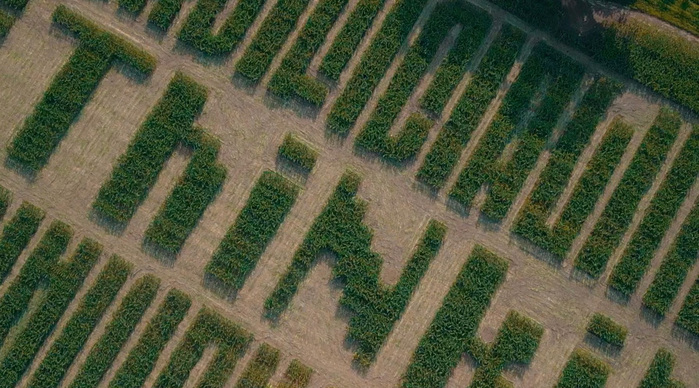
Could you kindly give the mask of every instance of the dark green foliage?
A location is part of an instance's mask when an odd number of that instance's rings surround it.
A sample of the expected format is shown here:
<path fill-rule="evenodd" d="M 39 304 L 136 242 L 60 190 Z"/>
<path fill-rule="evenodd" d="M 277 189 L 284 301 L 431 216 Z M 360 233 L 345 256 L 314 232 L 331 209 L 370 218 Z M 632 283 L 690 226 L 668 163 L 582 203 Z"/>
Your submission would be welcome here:
<path fill-rule="evenodd" d="M 234 388 L 267 388 L 269 380 L 275 372 L 279 361 L 280 355 L 278 350 L 264 343 L 258 349 L 254 357 L 249 363 L 236 384 Z"/>
<path fill-rule="evenodd" d="M 283 59 L 278 69 L 268 83 L 268 89 L 277 96 L 287 99 L 296 96 L 318 107 L 322 106 L 329 89 L 321 82 L 305 74 L 311 61 L 324 42 L 326 36 L 339 16 L 341 11 L 347 5 L 347 0 L 321 0 L 316 7 L 301 31 L 295 43 Z"/>
<path fill-rule="evenodd" d="M 14 138 L 8 150 L 8 156 L 11 160 L 32 170 L 37 171 L 44 167 L 62 138 L 67 132 L 71 124 L 80 113 L 103 77 L 111 66 L 110 54 L 104 51 L 92 50 L 82 43 L 76 50 L 55 78 L 43 98 L 36 107 L 33 114 L 27 118 L 22 128 Z"/>
<path fill-rule="evenodd" d="M 11 328 L 27 310 L 31 299 L 41 284 L 50 279 L 51 272 L 61 256 L 65 251 L 73 233 L 72 229 L 67 225 L 59 221 L 54 221 L 29 256 L 19 273 L 14 279 L 0 299 L 0 344 L 4 343 Z"/>
<path fill-rule="evenodd" d="M 310 172 L 314 167 L 318 154 L 318 152 L 292 134 L 287 134 L 278 150 L 278 155 L 295 164 L 307 172 Z"/>
<path fill-rule="evenodd" d="M 650 187 L 679 131 L 679 123 L 675 114 L 667 109 L 662 109 L 660 113 L 644 138 L 630 165 L 606 206 L 589 237 L 575 261 L 575 267 L 596 278 L 602 274 L 609 258 L 618 244 L 631 220 L 638 204 L 643 196 Z"/>
<path fill-rule="evenodd" d="M 526 37 L 524 33 L 516 28 L 506 24 L 491 45 L 475 72 L 466 89 L 454 108 L 448 121 L 444 125 L 426 157 L 416 176 L 418 180 L 431 188 L 436 190 L 442 187 L 458 161 L 462 151 L 468 142 L 471 134 L 476 128 L 492 100 L 496 95 L 498 89 L 514 63 L 518 52 Z M 432 85 L 436 85 L 437 77 Z"/>
<path fill-rule="evenodd" d="M 264 76 L 275 56 L 294 29 L 297 21 L 301 14 L 309 3 L 309 0 L 278 0 L 278 1 L 263 22 L 255 37 L 247 49 L 245 53 L 236 65 L 236 72 L 252 81 L 257 82 Z M 308 95 L 315 95 L 315 93 L 311 93 Z"/>
<path fill-rule="evenodd" d="M 544 331 L 542 326 L 528 318 L 514 311 L 510 311 L 500 329 L 492 348 L 492 352 L 496 359 L 516 363 L 529 364 L 538 347 L 539 343 Z"/>
<path fill-rule="evenodd" d="M 93 240 L 86 239 L 81 242 L 73 256 L 67 261 L 58 263 L 51 268 L 49 276 L 49 284 L 46 290 L 46 294 L 34 314 L 30 316 L 26 325 L 14 336 L 14 340 L 0 363 L 0 368 L 3 372 L 0 378 L 0 387 L 11 388 L 18 384 L 42 345 L 50 334 L 83 283 L 87 275 L 100 256 L 102 247 Z"/>
<path fill-rule="evenodd" d="M 696 242 L 699 237 L 699 205 L 696 201 L 691 212 L 684 221 L 680 231 L 668 253 L 664 258 L 651 284 L 643 296 L 643 303 L 645 307 L 662 316 L 668 311 L 679 291 L 684 280 L 696 261 L 699 246 Z"/>
<path fill-rule="evenodd" d="M 228 0 L 198 0 L 196 5 L 185 21 L 183 26 L 177 35 L 179 40 L 190 45 L 205 54 L 210 55 L 224 55 L 230 53 L 240 42 L 262 8 L 264 0 L 240 0 L 233 11 L 221 27 L 217 35 L 213 35 L 212 31 L 216 17 L 223 9 Z M 182 0 L 159 0 L 160 2 L 167 1 L 155 15 L 155 8 L 152 14 L 151 22 L 164 30 L 168 28 L 177 12 L 181 6 Z"/>
<path fill-rule="evenodd" d="M 193 121 L 200 113 L 206 100 L 206 90 L 189 78 L 178 72 L 169 85 L 164 95 L 153 109 L 130 144 L 125 154 L 120 157 L 110 179 L 101 187 L 93 206 L 101 215 L 118 223 L 127 223 L 145 198 L 165 163 L 179 143 L 191 129 Z"/>
<path fill-rule="evenodd" d="M 385 0 L 359 0 L 356 6 L 333 42 L 328 52 L 322 61 L 319 70 L 325 76 L 333 80 L 338 80 L 342 71 L 350 60 L 353 54 L 371 25 L 372 22 L 384 4 Z"/>
<path fill-rule="evenodd" d="M 59 386 L 65 375 L 99 321 L 125 282 L 131 270 L 131 265 L 120 258 L 113 256 L 99 275 L 95 283 L 83 298 L 75 313 L 70 318 L 60 335 L 54 342 L 31 379 L 28 386 L 32 388 L 50 388 Z"/>
<path fill-rule="evenodd" d="M 199 382 L 197 388 L 219 388 L 225 384 L 237 362 L 247 349 L 252 339 L 251 335 L 237 325 L 232 323 L 213 311 L 205 308 L 199 312 L 194 322 L 186 332 L 184 338 L 173 353 L 168 364 L 159 376 L 155 384 L 155 388 L 174 388 L 184 386 L 191 371 L 203 355 L 204 351 L 212 345 L 218 348 Z"/>
<path fill-rule="evenodd" d="M 88 20 L 70 10 L 63 5 L 59 5 L 53 15 L 54 22 L 77 35 L 80 43 L 76 50 L 54 79 L 42 99 L 36 106 L 8 147 L 8 158 L 32 172 L 36 173 L 47 164 L 50 157 L 88 101 L 104 76 L 117 59 L 143 73 L 150 74 L 155 67 L 155 61 L 153 57 L 124 40 L 100 28 Z"/>
<path fill-rule="evenodd" d="M 491 22 L 487 14 L 464 2 L 450 1 L 437 5 L 416 41 L 410 48 L 392 79 L 387 91 L 382 95 L 374 112 L 356 139 L 355 146 L 378 154 L 388 161 L 395 163 L 400 163 L 416 156 L 427 137 L 432 122 L 419 113 L 414 113 L 400 133 L 393 135 L 389 134 L 391 127 L 428 68 L 440 45 L 454 25 L 459 24 L 463 26 L 462 34 L 469 36 L 469 46 L 461 55 L 471 57 L 478 47 L 478 43 L 483 39 Z"/>
<path fill-rule="evenodd" d="M 683 388 L 686 386 L 679 381 L 672 379 L 671 374 L 674 367 L 675 358 L 668 350 L 660 348 L 656 354 L 649 368 L 639 386 L 639 388 Z"/>
<path fill-rule="evenodd" d="M 688 40 L 671 32 L 666 32 L 642 22 L 630 19 L 598 26 L 592 33 L 581 36 L 575 31 L 569 28 L 568 18 L 559 1 L 521 0 L 493 0 L 493 2 L 539 28 L 549 31 L 570 45 L 574 46 L 604 65 L 647 86 L 659 94 L 676 101 L 698 112 L 699 108 L 699 95 L 696 91 L 696 86 L 699 81 L 699 49 Z"/>
<path fill-rule="evenodd" d="M 444 387 L 466 348 L 466 343 L 475 336 L 479 325 L 490 303 L 491 298 L 504 280 L 508 265 L 507 262 L 481 247 L 477 246 L 461 270 L 455 282 L 451 287 L 440 308 L 425 334 L 421 339 L 412 357 L 411 362 L 402 378 L 401 386 L 405 388 Z"/>
<path fill-rule="evenodd" d="M 623 294 L 628 296 L 633 293 L 650 265 L 651 260 L 665 233 L 699 173 L 699 130 L 692 133 L 673 163 L 672 167 L 653 199 L 639 227 L 634 234 L 622 257 L 614 269 L 609 280 L 610 286 Z M 676 126 L 680 127 L 681 123 L 679 116 L 675 115 Z"/>
<path fill-rule="evenodd" d="M 474 9 L 461 8 L 467 10 L 467 14 L 460 17 L 468 19 L 461 22 L 462 29 L 453 46 L 436 71 L 433 79 L 427 90 L 421 98 L 420 103 L 421 107 L 435 115 L 440 115 L 453 92 L 466 71 L 473 56 L 478 49 L 492 24 L 492 19 L 487 13 L 479 12 Z M 507 24 L 505 35 L 510 32 L 511 27 Z M 505 62 L 508 58 L 502 58 Z"/>
<path fill-rule="evenodd" d="M 12 219 L 10 219 L 4 227 L 0 239 L 0 283 L 2 283 L 21 253 L 26 247 L 31 239 L 37 231 L 40 224 L 44 217 L 44 211 L 27 202 L 23 202 L 18 209 Z"/>
<path fill-rule="evenodd" d="M 492 219 L 499 220 L 505 217 L 511 205 L 548 140 L 557 122 L 560 115 L 568 104 L 583 75 L 583 68 L 576 62 L 548 46 L 541 44 L 524 65 L 522 71 L 505 98 L 502 105 L 455 184 L 450 191 L 450 197 L 464 206 L 470 206 L 473 199 L 483 184 L 490 184 L 487 199 L 480 210 Z M 545 79 L 549 80 L 546 84 L 539 105 L 534 107 L 534 116 L 521 128 L 521 123 L 532 103 L 532 98 L 540 88 Z M 509 143 L 513 148 L 512 156 L 507 160 L 497 160 Z"/>
<path fill-rule="evenodd" d="M 188 311 L 191 304 L 189 296 L 176 289 L 169 291 L 164 301 L 160 306 L 157 313 L 151 320 L 136 344 L 110 383 L 108 387 L 119 388 L 126 388 L 130 387 L 137 388 L 141 387 L 152 370 L 161 352 Z"/>
<path fill-rule="evenodd" d="M 1 186 L 0 187 L 0 220 L 3 218 L 10 204 L 12 199 L 12 195 L 10 191 Z"/>
<path fill-rule="evenodd" d="M 677 317 L 676 324 L 697 336 L 699 336 L 699 278 L 698 278 L 690 290 Z"/>
<path fill-rule="evenodd" d="M 475 341 L 471 341 L 469 352 L 477 359 L 479 364 L 470 387 L 479 388 L 511 386 L 501 375 L 504 368 L 512 364 L 529 364 L 537 349 L 544 330 L 542 326 L 528 318 L 514 311 L 510 311 L 498 333 L 494 343 L 484 352 L 474 351 Z"/>
<path fill-rule="evenodd" d="M 336 101 L 330 112 L 326 122 L 328 129 L 334 133 L 343 136 L 347 135 L 392 61 L 404 41 L 412 29 L 426 3 L 426 0 L 399 0 L 393 7 L 359 63 L 346 87 Z"/>
<path fill-rule="evenodd" d="M 623 346 L 627 335 L 628 331 L 625 327 L 617 323 L 610 318 L 602 314 L 596 313 L 591 319 L 586 329 L 588 332 L 598 337 L 608 343 L 619 347 Z"/>
<path fill-rule="evenodd" d="M 603 388 L 611 369 L 608 364 L 598 359 L 589 352 L 582 349 L 575 349 L 560 376 L 556 388 Z"/>
<path fill-rule="evenodd" d="M 52 16 L 54 23 L 63 28 L 69 31 L 77 37 L 84 46 L 99 53 L 112 55 L 112 60 L 117 60 L 131 67 L 144 75 L 149 75 L 155 70 L 156 64 L 156 60 L 153 56 L 137 47 L 129 41 L 104 30 L 98 25 L 89 20 L 78 13 L 63 5 L 59 5 L 54 12 Z"/>
<path fill-rule="evenodd" d="M 157 0 L 148 16 L 148 23 L 153 26 L 163 31 L 167 31 L 177 15 L 179 13 L 184 0 Z"/>
<path fill-rule="evenodd" d="M 362 221 L 366 208 L 366 203 L 355 198 L 361 177 L 349 172 L 344 175 L 323 211 L 313 223 L 302 244 L 296 252 L 290 266 L 265 303 L 265 315 L 274 321 L 286 310 L 304 278 L 323 252 L 332 252 L 339 258 L 333 269 L 335 278 L 341 280 L 344 286 L 340 304 L 352 312 L 347 336 L 356 346 L 355 361 L 362 367 L 369 367 L 396 322 L 400 317 L 417 285 L 440 248 L 446 229 L 441 223 L 431 221 L 396 285 L 391 288 L 381 283 L 379 276 L 383 259 L 371 250 L 372 231 Z"/>
<path fill-rule="evenodd" d="M 622 85 L 607 78 L 597 78 L 583 97 L 566 129 L 551 152 L 551 156 L 546 167 L 539 177 L 534 189 L 527 200 L 515 223 L 513 230 L 532 242 L 556 255 L 559 259 L 563 258 L 573 240 L 578 233 L 587 215 L 591 212 L 598 197 L 602 193 L 632 134 L 631 128 L 617 121 L 611 126 L 593 158 L 589 163 L 583 176 L 576 186 L 575 192 L 557 223 L 550 229 L 546 224 L 546 220 L 555 207 L 573 173 L 576 163 L 611 103 L 622 90 Z"/>
<path fill-rule="evenodd" d="M 184 141 L 193 151 L 192 158 L 185 171 L 170 195 L 162 206 L 145 233 L 145 241 L 170 255 L 174 255 L 178 253 L 189 235 L 193 230 L 206 209 L 219 193 L 226 176 L 226 168 L 216 162 L 220 145 L 218 140 L 205 133 L 204 129 L 194 129 L 186 136 L 190 137 Z"/>
<path fill-rule="evenodd" d="M 287 370 L 285 371 L 283 379 L 277 387 L 278 388 L 305 388 L 309 385 L 313 370 L 294 358 L 290 364 Z"/>
<path fill-rule="evenodd" d="M 124 10 L 134 15 L 139 15 L 144 9 L 146 4 L 146 0 L 118 0 L 119 8 Z"/>
<path fill-rule="evenodd" d="M 5 11 L 0 9 L 0 39 L 3 39 L 9 32 L 15 21 L 15 17 Z"/>
<path fill-rule="evenodd" d="M 220 285 L 233 292 L 240 290 L 248 276 L 256 266 L 257 262 L 291 208 L 299 192 L 299 187 L 276 172 L 265 171 L 252 190 L 246 204 L 236 219 L 235 223 L 231 226 L 205 270 L 207 276 L 213 277 Z"/>
<path fill-rule="evenodd" d="M 540 247 L 552 253 L 558 261 L 562 261 L 595 205 L 599 197 L 603 192 L 633 135 L 633 129 L 620 121 L 614 121 L 609 129 L 576 185 L 573 192 L 555 224 L 551 228 L 546 224 L 548 216 L 553 210 L 566 187 L 575 166 L 576 161 L 588 139 L 586 135 L 580 142 L 570 137 L 583 136 L 578 132 L 566 132 L 551 156 L 548 166 L 541 174 L 536 187 L 525 204 L 514 226 L 514 231 Z M 573 144 L 566 144 L 569 140 Z"/>
<path fill-rule="evenodd" d="M 146 275 L 138 280 L 131 288 L 128 293 L 123 299 L 118 309 L 113 315 L 103 334 L 91 349 L 85 361 L 71 384 L 69 388 L 79 388 L 96 387 L 100 382 L 122 348 L 154 298 L 159 287 L 160 280 L 151 275 Z"/>
<path fill-rule="evenodd" d="M 603 29 L 599 36 L 592 36 L 597 40 L 589 39 L 584 45 L 583 51 L 592 55 L 594 59 L 643 84 L 661 95 L 688 107 L 695 112 L 699 112 L 699 95 L 696 91 L 696 86 L 699 81 L 699 48 L 687 39 L 637 21 L 626 21 L 622 23 L 615 23 Z"/>
<path fill-rule="evenodd" d="M 101 187 L 93 207 L 103 218 L 121 225 L 126 224 L 144 200 L 155 183 L 160 172 L 178 144 L 183 144 L 194 152 L 184 173 L 146 232 L 145 241 L 170 255 L 177 254 L 209 204 L 218 193 L 226 175 L 225 169 L 216 160 L 220 143 L 202 129 L 192 126 L 194 120 L 200 113 L 206 100 L 207 92 L 202 86 L 183 74 L 177 73 L 163 96 L 146 119 L 125 153 L 119 159 L 109 180 Z"/>
<path fill-rule="evenodd" d="M 9 9 L 16 11 L 22 11 L 26 6 L 29 0 L 0 0 L 0 4 L 1 4 Z"/>

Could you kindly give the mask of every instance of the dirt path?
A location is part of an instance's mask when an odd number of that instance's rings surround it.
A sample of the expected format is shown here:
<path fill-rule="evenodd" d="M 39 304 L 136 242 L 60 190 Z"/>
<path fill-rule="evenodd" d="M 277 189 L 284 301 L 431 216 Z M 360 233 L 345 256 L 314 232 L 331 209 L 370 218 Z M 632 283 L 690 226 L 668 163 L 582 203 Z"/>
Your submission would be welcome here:
<path fill-rule="evenodd" d="M 164 287 L 176 287 L 192 296 L 196 306 L 208 305 L 255 334 L 255 338 L 280 349 L 284 357 L 298 358 L 315 370 L 312 386 L 361 387 L 396 386 L 415 348 L 474 244 L 482 244 L 511 262 L 507 278 L 480 328 L 484 340 L 491 340 L 508 309 L 516 309 L 542 323 L 547 330 L 530 370 L 514 380 L 523 387 L 552 385 L 571 351 L 583 339 L 583 327 L 594 310 L 608 313 L 630 328 L 629 342 L 619 359 L 614 377 L 632 374 L 646 366 L 658 346 L 668 347 L 678 356 L 677 373 L 689 386 L 699 384 L 691 366 L 699 364 L 699 355 L 686 343 L 672 335 L 672 322 L 667 318 L 657 328 L 642 320 L 637 306 L 620 306 L 604 297 L 604 286 L 591 287 L 570 279 L 567 269 L 555 270 L 535 254 L 526 253 L 507 231 L 494 231 L 476 223 L 480 213 L 474 210 L 467 219 L 449 209 L 444 198 L 432 198 L 415 189 L 413 175 L 356 156 L 350 142 L 339 144 L 325 138 L 323 119 L 310 120 L 281 109 L 266 108 L 261 98 L 233 85 L 231 61 L 219 67 L 196 60 L 154 40 L 146 31 L 114 16 L 111 6 L 77 0 L 65 0 L 90 18 L 114 31 L 123 31 L 158 58 L 159 66 L 150 78 L 141 84 L 114 70 L 109 72 L 45 168 L 32 182 L 0 166 L 0 183 L 15 193 L 15 201 L 29 200 L 49 212 L 43 227 L 54 217 L 75 226 L 77 240 L 88 235 L 106 246 L 102 261 L 115 252 L 134 264 L 136 269 L 77 359 L 80 365 L 135 278 L 151 272 L 162 279 Z M 430 217 L 444 222 L 449 229 L 445 245 L 418 286 L 418 290 L 380 352 L 375 365 L 363 376 L 351 367 L 353 350 L 344 344 L 348 318 L 339 314 L 336 305 L 342 291 L 331 282 L 330 259 L 324 259 L 313 269 L 278 326 L 274 327 L 261 318 L 262 305 L 282 273 L 346 168 L 354 168 L 365 177 L 358 196 L 370 201 L 366 222 L 377 230 L 373 247 L 385 256 L 382 278 L 390 282 L 397 277 Z M 184 71 L 209 89 L 209 99 L 198 122 L 222 141 L 219 159 L 228 169 L 228 176 L 218 197 L 209 207 L 173 265 L 165 265 L 142 251 L 143 232 L 152 218 L 146 215 L 161 204 L 186 160 L 181 153 L 171 160 L 150 195 L 122 235 L 112 234 L 90 221 L 89 208 L 98 191 L 146 115 L 161 96 L 176 69 Z M 235 301 L 225 301 L 202 285 L 203 269 L 247 199 L 250 190 L 263 170 L 275 168 L 276 149 L 287 131 L 296 132 L 320 150 L 319 160 L 292 210 Z M 0 94 L 7 102 L 0 109 L 10 128 L 15 128 L 29 114 L 59 67 L 66 61 L 75 44 L 50 28 L 50 15 L 56 4 L 51 0 L 33 0 L 0 49 Z M 656 106 L 641 98 L 642 106 L 620 107 L 620 115 L 658 110 Z M 502 89 L 477 131 L 483 132 L 504 94 Z M 457 369 L 455 381 L 468 381 L 470 372 L 464 364 Z M 343 75 L 345 82 L 361 56 L 361 49 Z M 0 131 L 2 145 L 11 141 L 10 131 Z M 168 357 L 164 352 L 156 368 L 162 368 Z M 460 162 L 476 142 L 476 133 Z M 74 364 L 66 382 L 78 371 Z M 1 146 L 0 159 L 6 156 L 6 147 Z M 635 144 L 640 143 L 641 134 L 636 135 Z"/>

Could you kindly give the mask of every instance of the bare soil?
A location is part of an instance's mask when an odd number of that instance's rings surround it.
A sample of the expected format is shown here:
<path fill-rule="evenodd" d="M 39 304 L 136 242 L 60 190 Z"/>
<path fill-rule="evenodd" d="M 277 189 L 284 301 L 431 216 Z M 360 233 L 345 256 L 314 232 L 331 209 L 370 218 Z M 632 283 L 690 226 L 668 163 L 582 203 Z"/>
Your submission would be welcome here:
<path fill-rule="evenodd" d="M 160 295 L 173 286 L 191 295 L 195 303 L 160 358 L 146 385 L 151 386 L 200 306 L 208 305 L 255 334 L 256 343 L 236 368 L 227 386 L 232 386 L 259 342 L 266 342 L 282 351 L 284 361 L 297 358 L 315 370 L 311 387 L 391 387 L 397 385 L 417 345 L 473 247 L 480 243 L 510 262 L 507 280 L 501 287 L 478 330 L 483 340 L 492 341 L 508 310 L 514 309 L 541 323 L 546 329 L 539 349 L 530 367 L 524 371 L 505 372 L 520 387 L 552 386 L 574 347 L 587 347 L 584 328 L 593 312 L 603 312 L 629 328 L 627 344 L 617 356 L 594 350 L 614 366 L 608 386 L 637 386 L 658 347 L 668 347 L 678 358 L 674 375 L 690 386 L 699 386 L 699 377 L 694 369 L 699 363 L 699 354 L 694 346 L 673 333 L 673 323 L 684 295 L 699 271 L 696 265 L 666 319 L 658 323 L 645 320 L 637 300 L 622 306 L 606 297 L 606 283 L 580 282 L 571 275 L 570 261 L 558 269 L 548 264 L 543 255 L 524 249 L 520 240 L 505 228 L 496 229 L 479 221 L 478 210 L 466 216 L 449 208 L 443 195 L 434 198 L 417 189 L 413 174 L 429 148 L 424 146 L 415 165 L 403 171 L 354 154 L 352 141 L 340 142 L 325 137 L 324 118 L 393 2 L 389 0 L 318 117 L 299 117 L 288 109 L 269 105 L 264 97 L 232 83 L 233 67 L 271 6 L 271 1 L 235 53 L 221 63 L 209 63 L 176 46 L 175 33 L 185 17 L 181 15 L 165 37 L 158 37 L 146 28 L 143 15 L 135 20 L 117 15 L 115 3 L 64 0 L 66 4 L 113 32 L 127 36 L 157 57 L 159 66 L 147 81 L 134 80 L 119 65 L 109 72 L 47 165 L 33 181 L 0 166 L 0 184 L 14 192 L 14 202 L 6 222 L 23 199 L 48 211 L 42 232 L 51 219 L 61 219 L 76 228 L 76 240 L 86 236 L 101 242 L 106 250 L 79 295 L 90 286 L 100 266 L 114 252 L 135 264 L 134 272 L 80 354 L 77 364 L 81 364 L 134 279 L 150 272 L 162 279 Z M 448 230 L 446 240 L 371 368 L 363 374 L 352 367 L 353 348 L 344 342 L 349 317 L 337 305 L 342 291 L 331 275 L 332 257 L 323 257 L 302 285 L 291 306 L 275 327 L 261 317 L 263 304 L 346 169 L 358 170 L 364 177 L 358 196 L 370 203 L 365 222 L 376 231 L 372 247 L 384 257 L 383 281 L 394 284 L 431 218 L 446 223 Z M 115 234 L 91 221 L 90 206 L 120 156 L 176 71 L 183 71 L 208 88 L 210 96 L 198 123 L 222 140 L 219 158 L 229 173 L 218 198 L 210 205 L 174 263 L 164 263 L 142 250 L 143 234 L 155 212 L 167 197 L 188 161 L 187 153 L 179 150 L 166 165 L 151 193 L 122 234 Z M 242 207 L 262 171 L 276 169 L 276 150 L 286 132 L 294 131 L 320 150 L 319 158 L 296 203 L 236 299 L 232 301 L 222 299 L 202 284 L 204 267 Z M 50 16 L 58 2 L 53 0 L 32 0 L 0 48 L 0 115 L 6 130 L 0 131 L 0 159 L 5 160 L 6 146 L 76 45 L 73 40 L 51 26 Z M 658 109 L 657 100 L 634 89 L 617 101 L 610 110 L 639 129 L 612 182 L 617 182 Z M 526 49 L 463 153 L 456 175 L 491 119 L 526 54 Z M 450 386 L 466 386 L 474 369 L 466 356 L 455 370 Z M 124 359 L 158 304 L 156 300 L 109 373 Z M 609 186 L 585 229 L 590 230 L 616 185 Z M 26 251 L 12 270 L 15 275 L 26 257 Z M 69 372 L 68 383 L 78 370 L 75 364 Z M 41 360 L 55 334 L 42 349 Z M 690 207 L 685 205 L 680 212 L 686 215 Z M 677 218 L 671 233 L 680 228 Z M 439 124 L 429 136 L 435 138 Z M 193 3 L 185 3 L 185 14 Z M 646 288 L 650 274 L 642 282 Z"/>

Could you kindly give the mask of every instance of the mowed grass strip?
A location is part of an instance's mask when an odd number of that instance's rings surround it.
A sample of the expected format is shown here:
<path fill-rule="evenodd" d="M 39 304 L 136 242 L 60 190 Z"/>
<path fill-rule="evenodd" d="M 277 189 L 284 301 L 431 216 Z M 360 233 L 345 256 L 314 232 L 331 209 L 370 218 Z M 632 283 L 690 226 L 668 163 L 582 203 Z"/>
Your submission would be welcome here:
<path fill-rule="evenodd" d="M 137 388 L 142 386 L 153 369 L 160 354 L 187 313 L 191 304 L 191 297 L 176 289 L 169 291 L 154 317 L 150 321 L 136 344 L 109 384 L 113 388 Z"/>
<path fill-rule="evenodd" d="M 53 343 L 36 371 L 29 381 L 28 388 L 49 388 L 59 386 L 71 365 L 87 341 L 89 336 L 103 316 L 106 310 L 113 302 L 131 271 L 131 264 L 116 256 L 112 256 L 98 276 L 94 284 L 84 296 L 75 312 L 65 326 L 63 330 Z"/>
<path fill-rule="evenodd" d="M 237 292 L 255 267 L 262 254 L 284 220 L 294 203 L 299 192 L 298 186 L 278 173 L 270 171 L 265 171 L 254 186 L 245 205 L 224 237 L 205 270 L 206 276 L 213 280 L 216 286 L 221 286 L 228 292 Z"/>
<path fill-rule="evenodd" d="M 28 322 L 20 331 L 15 334 L 13 343 L 6 351 L 4 359 L 0 363 L 0 368 L 3 372 L 0 378 L 0 387 L 9 388 L 17 385 L 46 340 L 82 285 L 86 277 L 100 256 L 103 247 L 92 239 L 84 239 L 79 245 L 71 258 L 64 262 L 57 263 L 50 271 L 46 293 L 35 313 L 30 316 Z"/>
<path fill-rule="evenodd" d="M 620 260 L 614 268 L 609 281 L 609 286 L 627 296 L 634 293 L 639 283 L 649 267 L 654 254 L 669 226 L 699 174 L 699 126 L 690 135 L 673 164 L 669 172 L 652 201 L 639 227 L 636 231 Z M 675 119 L 679 126 L 680 120 L 679 115 L 675 115 Z"/>
<path fill-rule="evenodd" d="M 27 202 L 23 202 L 14 215 L 4 226 L 0 240 L 0 283 L 2 283 L 19 257 L 21 253 L 27 246 L 32 237 L 35 235 L 45 215 L 44 211 Z"/>
<path fill-rule="evenodd" d="M 398 0 L 393 7 L 359 63 L 342 93 L 338 98 L 332 108 L 326 121 L 327 128 L 332 132 L 341 136 L 346 136 L 354 124 L 376 87 L 387 70 L 402 44 L 409 34 L 427 2 L 423 0 Z"/>
<path fill-rule="evenodd" d="M 260 80 L 267 71 L 275 56 L 294 29 L 298 19 L 310 2 L 309 0 L 278 0 L 278 1 L 263 22 L 255 37 L 246 50 L 244 54 L 236 65 L 236 73 L 241 75 L 251 81 L 256 82 Z"/>
<path fill-rule="evenodd" d="M 553 254 L 557 261 L 563 261 L 573 242 L 604 190 L 627 148 L 633 135 L 633 128 L 619 120 L 611 124 L 600 145 L 587 165 L 555 224 L 550 229 L 546 224 L 549 212 L 556 204 L 556 200 L 565 189 L 566 181 L 575 166 L 568 166 L 565 176 L 557 174 L 564 168 L 562 158 L 555 158 L 550 170 L 546 170 L 542 173 L 540 183 L 534 191 L 514 227 L 514 231 Z"/>
<path fill-rule="evenodd" d="M 438 190 L 444 185 L 459 159 L 462 151 L 468 142 L 472 133 L 477 127 L 492 100 L 496 97 L 498 89 L 513 65 L 526 36 L 522 31 L 506 23 L 495 38 L 458 101 L 451 114 L 426 156 L 416 175 L 417 180 L 433 190 Z"/>
<path fill-rule="evenodd" d="M 69 386 L 71 388 L 85 388 L 98 386 L 105 374 L 112 364 L 154 298 L 159 287 L 160 280 L 152 275 L 146 275 L 136 281 L 129 291 L 124 297 L 119 307 L 114 313 L 103 334 L 91 348 L 85 361 L 81 366 L 75 378 Z"/>
<path fill-rule="evenodd" d="M 212 360 L 206 368 L 198 383 L 198 387 L 217 388 L 223 387 L 233 371 L 237 362 L 246 351 L 252 339 L 251 335 L 236 324 L 229 321 L 214 311 L 204 307 L 199 313 L 172 355 L 167 365 L 158 377 L 154 388 L 170 388 L 183 387 L 193 369 L 208 347 L 215 346 L 216 350 Z"/>
<path fill-rule="evenodd" d="M 595 278 L 599 277 L 603 272 L 609 259 L 630 223 L 638 204 L 645 193 L 649 190 L 669 151 L 678 133 L 680 124 L 674 112 L 663 108 L 644 138 L 632 161 L 618 185 L 582 249 L 575 260 L 575 267 L 580 270 Z"/>
<path fill-rule="evenodd" d="M 470 45 L 464 55 L 469 57 L 473 55 L 485 35 L 490 24 L 490 19 L 486 13 L 462 2 L 449 1 L 437 5 L 414 43 L 409 49 L 391 80 L 388 88 L 381 97 L 369 120 L 364 126 L 355 141 L 356 147 L 378 154 L 386 161 L 400 163 L 416 156 L 424 143 L 433 122 L 419 113 L 414 113 L 410 120 L 412 125 L 406 124 L 397 135 L 388 134 L 392 126 L 436 55 L 439 48 L 453 27 L 460 24 L 463 28 L 463 35 L 469 36 Z"/>
<path fill-rule="evenodd" d="M 553 212 L 571 177 L 579 159 L 612 102 L 621 92 L 622 84 L 608 78 L 597 77 L 583 97 L 574 114 L 552 151 L 548 163 L 540 175 L 516 220 L 513 227 L 514 232 L 552 253 L 560 260 L 564 257 L 587 216 L 593 209 L 598 197 L 603 191 L 614 168 L 618 163 L 633 133 L 631 128 L 622 124 L 618 120 L 613 122 L 577 184 L 575 190 L 555 224 L 550 228 L 546 223 L 549 215 Z"/>
<path fill-rule="evenodd" d="M 421 339 L 412 357 L 410 364 L 402 377 L 401 386 L 405 388 L 440 387 L 445 386 L 453 370 L 466 350 L 466 342 L 475 336 L 479 325 L 490 303 L 491 299 L 504 280 L 508 266 L 507 262 L 481 247 L 477 246 L 461 269 L 457 278 L 451 287 L 441 306 L 426 332 Z"/>

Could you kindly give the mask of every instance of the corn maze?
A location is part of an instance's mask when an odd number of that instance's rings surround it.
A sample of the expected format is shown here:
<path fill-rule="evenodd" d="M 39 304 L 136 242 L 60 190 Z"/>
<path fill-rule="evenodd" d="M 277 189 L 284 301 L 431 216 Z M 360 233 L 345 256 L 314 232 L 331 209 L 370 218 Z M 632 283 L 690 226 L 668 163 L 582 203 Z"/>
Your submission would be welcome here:
<path fill-rule="evenodd" d="M 0 387 L 199 387 L 274 388 L 385 387 L 699 387 L 699 118 L 699 43 L 671 40 L 686 52 L 667 54 L 673 68 L 658 54 L 659 40 L 637 26 L 600 24 L 599 53 L 542 23 L 551 21 L 557 3 L 529 8 L 509 0 L 0 0 L 0 281 Z M 623 59 L 611 60 L 628 46 L 634 50 Z M 640 57 L 660 70 L 637 66 Z"/>

